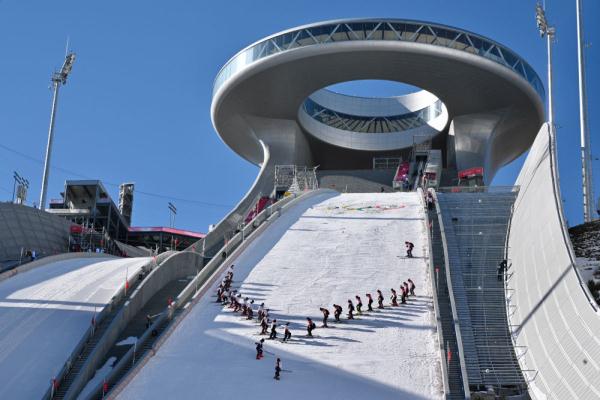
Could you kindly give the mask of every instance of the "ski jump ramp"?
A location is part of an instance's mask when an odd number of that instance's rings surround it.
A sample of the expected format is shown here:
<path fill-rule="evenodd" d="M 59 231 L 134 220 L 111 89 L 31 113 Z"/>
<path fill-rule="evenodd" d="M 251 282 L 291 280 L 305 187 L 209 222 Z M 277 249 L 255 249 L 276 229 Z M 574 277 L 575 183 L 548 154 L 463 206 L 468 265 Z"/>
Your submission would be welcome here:
<path fill-rule="evenodd" d="M 207 292 L 149 361 L 118 395 L 118 399 L 192 399 L 200 395 L 212 399 L 328 399 L 438 399 L 443 397 L 442 380 L 427 259 L 428 246 L 424 211 L 417 193 L 341 194 L 326 192 L 301 201 L 275 221 L 232 262 L 235 266 L 234 286 L 245 296 L 255 300 L 255 310 L 262 301 L 279 323 L 289 322 L 293 335 L 290 344 L 274 340 L 265 340 L 266 358 L 256 361 L 254 345 L 261 338 L 256 320 L 248 321 L 215 302 L 216 285 Z M 347 310 L 347 301 L 358 294 L 366 305 L 366 293 L 376 294 L 376 288 L 384 291 L 386 307 L 348 321 L 345 316 L 336 324 L 331 316 L 328 329 L 320 328 L 322 316 L 318 307 L 326 307 L 332 312 L 334 302 Z M 400 283 L 411 277 L 417 286 L 417 297 L 398 307 L 389 306 L 390 288 L 399 289 Z M 284 370 L 281 381 L 273 380 L 275 357 L 281 357 Z M 313 338 L 306 337 L 306 317 L 311 317 L 318 325 Z M 415 243 L 414 259 L 405 259 L 404 240 Z"/>
<path fill-rule="evenodd" d="M 530 381 L 530 394 L 533 399 L 600 399 L 600 319 L 597 306 L 588 291 L 585 282 L 581 282 L 574 264 L 575 259 L 562 212 L 555 152 L 550 139 L 548 126 L 544 125 L 540 131 L 517 181 L 520 191 L 515 203 L 509 239 L 509 260 L 512 264 L 508 271 L 513 274 L 508 282 L 510 302 L 509 316 L 513 327 L 515 344 L 523 347 L 517 348 L 517 354 L 522 353 L 520 361 L 523 369 Z"/>
<path fill-rule="evenodd" d="M 0 399 L 38 399 L 43 397 L 51 384 L 51 380 L 60 370 L 90 325 L 95 313 L 100 313 L 124 284 L 127 274 L 134 277 L 142 266 L 148 263 L 152 258 L 133 258 L 123 259 L 111 257 L 93 258 L 86 257 L 55 261 L 0 282 L 0 374 L 2 381 L 0 392 Z"/>

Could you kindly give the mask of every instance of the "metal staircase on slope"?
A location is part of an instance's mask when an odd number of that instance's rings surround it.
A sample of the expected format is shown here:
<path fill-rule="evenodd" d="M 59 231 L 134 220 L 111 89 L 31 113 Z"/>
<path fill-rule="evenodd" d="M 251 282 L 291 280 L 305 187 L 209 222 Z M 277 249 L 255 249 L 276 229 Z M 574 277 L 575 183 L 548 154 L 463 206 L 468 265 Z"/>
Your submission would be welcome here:
<path fill-rule="evenodd" d="M 516 356 L 507 319 L 504 276 L 498 276 L 498 265 L 505 257 L 506 237 L 511 217 L 512 207 L 518 190 L 509 187 L 505 191 L 487 192 L 482 187 L 481 191 L 466 193 L 438 193 L 437 197 L 442 217 L 448 250 L 449 264 L 458 317 L 460 324 L 469 385 L 473 391 L 493 389 L 497 395 L 518 395 L 526 392 L 526 384 Z"/>
<path fill-rule="evenodd" d="M 458 348 L 455 331 L 446 277 L 444 254 L 440 229 L 435 211 L 429 211 L 428 216 L 431 223 L 432 256 L 436 272 L 434 277 L 437 283 L 439 312 L 441 323 L 442 335 L 444 339 L 443 346 L 445 350 L 445 362 L 447 366 L 449 393 L 446 393 L 446 399 L 455 400 L 464 400 L 465 396 L 460 364 L 458 353 Z"/>

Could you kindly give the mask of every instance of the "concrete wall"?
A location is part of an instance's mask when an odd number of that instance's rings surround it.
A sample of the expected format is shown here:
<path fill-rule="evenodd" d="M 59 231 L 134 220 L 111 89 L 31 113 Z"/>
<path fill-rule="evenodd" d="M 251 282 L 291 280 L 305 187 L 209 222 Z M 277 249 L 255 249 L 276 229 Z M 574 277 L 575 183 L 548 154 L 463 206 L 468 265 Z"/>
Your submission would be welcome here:
<path fill-rule="evenodd" d="M 97 344 L 72 384 L 64 399 L 75 399 L 88 382 L 94 375 L 107 353 L 112 347 L 122 331 L 154 295 L 166 285 L 176 279 L 197 274 L 196 266 L 200 263 L 201 255 L 191 252 L 178 252 L 170 255 L 156 268 L 150 273 L 131 295 L 122 308 L 115 316 L 109 327 Z"/>
<path fill-rule="evenodd" d="M 34 249 L 39 257 L 67 252 L 70 223 L 64 219 L 34 208 L 10 203 L 0 203 L 0 262 L 11 260 L 19 260 L 22 247 L 29 249 Z"/>
<path fill-rule="evenodd" d="M 389 192 L 393 191 L 392 184 L 396 170 L 394 169 L 370 169 L 368 170 L 325 170 L 317 171 L 317 176 L 320 188 L 324 188 L 333 189 L 341 192 L 358 193 L 366 193 L 379 192 L 383 186 L 385 192 Z"/>
<path fill-rule="evenodd" d="M 563 216 L 554 146 L 550 139 L 548 125 L 543 125 L 516 182 L 521 188 L 515 204 L 510 230 L 508 258 L 510 266 L 508 272 L 509 319 L 513 327 L 513 338 L 517 346 L 516 350 L 526 377 L 530 380 L 529 391 L 532 399 L 600 399 L 600 318 L 597 307 L 591 298 L 585 284 L 581 282 L 574 266 L 574 255 Z"/>

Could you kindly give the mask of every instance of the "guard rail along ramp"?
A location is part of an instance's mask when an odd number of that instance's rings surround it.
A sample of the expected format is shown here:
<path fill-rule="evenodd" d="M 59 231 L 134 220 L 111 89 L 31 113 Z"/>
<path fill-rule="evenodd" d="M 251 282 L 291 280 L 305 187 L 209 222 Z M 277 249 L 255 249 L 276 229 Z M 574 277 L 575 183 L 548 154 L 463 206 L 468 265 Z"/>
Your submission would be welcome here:
<path fill-rule="evenodd" d="M 513 339 L 519 345 L 527 346 L 520 360 L 523 369 L 534 370 L 528 375 L 530 396 L 534 399 L 600 399 L 600 319 L 598 309 L 585 284 L 580 279 L 575 266 L 575 258 L 564 218 L 560 193 L 555 144 L 549 125 L 545 124 L 540 130 L 517 180 L 520 191 L 515 203 L 509 238 L 509 259 L 512 264 L 508 271 L 511 277 L 508 281 L 508 287 L 511 291 L 510 304 L 514 309 L 510 317 L 513 328 Z"/>
<path fill-rule="evenodd" d="M 146 362 L 159 348 L 196 303 L 206 292 L 228 265 L 228 260 L 235 257 L 242 251 L 272 223 L 282 213 L 302 199 L 330 190 L 321 189 L 298 195 L 291 195 L 276 203 L 266 208 L 256 216 L 252 223 L 247 225 L 223 245 L 217 254 L 224 254 L 226 257 L 215 257 L 203 267 L 195 277 L 181 292 L 173 302 L 152 324 L 138 339 L 136 344 L 120 359 L 103 381 L 96 386 L 85 399 L 104 399 L 108 393 L 113 397 L 121 391 L 131 377 L 144 366 Z"/>
<path fill-rule="evenodd" d="M 170 251 L 160 254 L 145 266 L 141 282 L 139 277 L 131 277 L 133 281 L 126 292 L 122 290 L 112 303 L 104 316 L 87 336 L 84 347 L 80 350 L 73 353 L 63 368 L 63 373 L 54 393 L 48 393 L 46 398 L 51 395 L 53 399 L 75 399 L 100 367 L 106 355 L 117 340 L 121 333 L 155 294 L 171 281 L 193 275 L 196 271 L 194 267 L 198 263 L 199 255 L 189 252 L 176 252 Z"/>
<path fill-rule="evenodd" d="M 433 281 L 434 296 L 436 308 L 436 316 L 438 328 L 438 334 L 442 355 L 442 372 L 444 376 L 444 387 L 447 399 L 454 400 L 469 398 L 470 392 L 464 390 L 468 385 L 467 373 L 463 355 L 462 342 L 454 298 L 451 286 L 446 253 L 447 247 L 443 233 L 443 223 L 436 200 L 436 208 L 428 210 L 430 254 L 430 262 L 431 276 L 436 278 Z M 435 191 L 431 190 L 432 195 L 436 198 Z"/>
<path fill-rule="evenodd" d="M 513 203 L 518 192 L 517 187 L 441 188 L 436 195 L 446 247 L 451 282 L 462 341 L 463 352 L 470 392 L 491 393 L 502 396 L 516 396 L 526 394 L 526 384 L 514 350 L 507 318 L 504 282 L 504 274 L 498 274 L 498 266 L 505 257 L 506 240 Z"/>
<path fill-rule="evenodd" d="M 135 292 L 146 281 L 140 282 L 136 275 L 132 275 L 128 280 L 128 289 L 123 285 L 106 307 L 94 317 L 95 324 L 91 324 L 57 375 L 53 378 L 49 388 L 42 399 L 59 399 L 66 398 L 74 380 L 81 379 L 80 372 L 86 368 L 92 370 L 87 373 L 93 375 L 99 359 L 90 369 L 88 360 L 91 355 L 97 357 L 98 349 L 106 339 L 113 329 L 114 320 L 121 316 L 124 307 L 128 302 L 129 298 L 128 293 Z M 160 255 L 144 265 L 142 275 L 155 270 L 171 252 L 167 252 Z M 68 253 L 59 258 L 65 258 L 69 255 L 80 255 L 90 257 L 97 253 Z M 85 375 L 83 386 L 91 376 Z M 82 389 L 82 385 L 74 396 Z M 51 257 L 50 259 L 56 259 L 59 257 Z"/>

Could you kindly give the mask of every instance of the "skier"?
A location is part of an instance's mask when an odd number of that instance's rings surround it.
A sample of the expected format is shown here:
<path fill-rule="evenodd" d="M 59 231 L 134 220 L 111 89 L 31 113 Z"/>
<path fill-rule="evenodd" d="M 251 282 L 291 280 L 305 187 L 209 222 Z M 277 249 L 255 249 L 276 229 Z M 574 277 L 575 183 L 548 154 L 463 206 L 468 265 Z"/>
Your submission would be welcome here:
<path fill-rule="evenodd" d="M 397 299 L 397 292 L 392 288 L 391 290 L 392 294 L 391 298 L 392 306 L 398 306 Z"/>
<path fill-rule="evenodd" d="M 248 311 L 248 307 L 249 299 L 248 297 L 245 297 L 243 301 L 242 308 L 242 316 L 246 316 Z"/>
<path fill-rule="evenodd" d="M 406 304 L 407 292 L 403 286 L 400 287 L 401 291 L 401 304 Z"/>
<path fill-rule="evenodd" d="M 257 311 L 257 317 L 259 321 L 261 321 L 264 315 L 264 301 L 259 307 Z"/>
<path fill-rule="evenodd" d="M 311 318 L 307 317 L 307 332 L 308 332 L 307 336 L 309 337 L 313 337 L 312 332 L 316 327 L 316 325 L 312 320 Z"/>
<path fill-rule="evenodd" d="M 384 297 L 380 289 L 377 290 L 378 296 L 378 309 L 382 309 L 384 308 L 383 303 Z"/>
<path fill-rule="evenodd" d="M 284 333 L 283 342 L 290 340 L 292 335 L 290 330 L 289 327 L 289 322 L 287 322 L 284 327 Z"/>
<path fill-rule="evenodd" d="M 260 335 L 266 335 L 267 333 L 269 321 L 266 316 L 262 316 L 264 317 L 261 319 L 260 327 L 261 325 L 261 331 Z"/>
<path fill-rule="evenodd" d="M 276 329 L 277 325 L 277 321 L 275 318 L 272 322 L 270 335 L 269 338 L 270 339 L 276 339 L 277 333 Z"/>
<path fill-rule="evenodd" d="M 368 311 L 373 311 L 372 304 L 373 304 L 373 300 L 371 294 L 369 293 L 367 293 L 366 296 L 368 299 Z"/>
<path fill-rule="evenodd" d="M 415 296 L 414 289 L 415 291 L 416 286 L 412 280 L 412 279 L 409 278 L 408 281 L 410 285 L 410 294 L 411 296 Z"/>
<path fill-rule="evenodd" d="M 275 366 L 275 374 L 274 379 L 279 380 L 280 380 L 280 373 L 282 369 L 282 365 L 281 360 L 280 358 L 277 358 Z"/>
<path fill-rule="evenodd" d="M 254 300 L 251 300 L 248 305 L 246 313 L 248 321 L 253 319 L 253 311 L 252 306 L 254 302 Z"/>
<path fill-rule="evenodd" d="M 403 282 L 404 289 L 406 293 L 406 296 L 408 296 L 409 292 L 409 286 L 407 282 Z"/>
<path fill-rule="evenodd" d="M 336 304 L 333 305 L 335 311 L 334 312 L 334 317 L 336 322 L 340 322 L 340 318 L 339 318 L 342 312 L 342 307 Z"/>
<path fill-rule="evenodd" d="M 507 267 L 507 260 L 502 260 L 499 264 L 497 269 L 498 271 L 498 281 L 502 281 L 502 279 L 504 275 L 504 273 Z"/>
<path fill-rule="evenodd" d="M 260 342 L 255 342 L 256 346 L 256 350 L 257 354 L 256 355 L 256 359 L 259 360 L 263 358 L 263 350 L 264 338 L 259 341 Z"/>
<path fill-rule="evenodd" d="M 323 323 L 322 327 L 324 328 L 328 328 L 327 321 L 330 313 L 328 309 L 321 307 L 320 310 L 323 314 Z"/>
<path fill-rule="evenodd" d="M 427 207 L 430 211 L 434 209 L 434 200 L 431 191 L 428 191 L 426 200 L 427 204 Z"/>
<path fill-rule="evenodd" d="M 409 258 L 413 258 L 412 251 L 414 247 L 414 244 L 408 241 L 405 242 L 406 249 L 406 253 L 407 253 L 406 257 Z"/>
<path fill-rule="evenodd" d="M 350 321 L 350 319 L 354 319 L 353 314 L 355 308 L 351 300 L 352 299 L 348 299 L 348 312 L 347 317 Z"/>
<path fill-rule="evenodd" d="M 355 298 L 357 302 L 356 306 L 356 310 L 358 315 L 362 315 L 362 302 L 360 296 L 356 295 Z"/>

